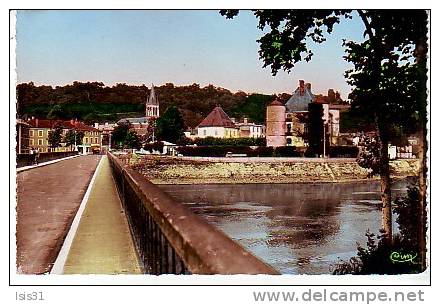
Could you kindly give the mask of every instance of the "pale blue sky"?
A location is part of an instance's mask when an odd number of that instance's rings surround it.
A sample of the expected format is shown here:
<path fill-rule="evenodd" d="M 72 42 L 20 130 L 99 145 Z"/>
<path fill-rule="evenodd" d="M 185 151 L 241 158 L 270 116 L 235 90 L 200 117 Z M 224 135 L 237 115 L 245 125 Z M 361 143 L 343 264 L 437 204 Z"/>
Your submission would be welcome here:
<path fill-rule="evenodd" d="M 336 26 L 334 32 L 325 43 L 311 47 L 315 54 L 311 62 L 299 63 L 290 74 L 280 71 L 274 78 L 269 68 L 262 69 L 262 61 L 258 59 L 258 45 L 256 41 L 263 33 L 256 28 L 257 21 L 250 11 L 241 11 L 239 16 L 232 20 L 227 20 L 216 11 L 203 10 L 195 11 L 188 10 L 178 11 L 66 11 L 18 11 L 17 16 L 17 77 L 19 83 L 32 81 L 36 84 L 63 85 L 77 81 L 101 81 L 110 86 L 116 83 L 159 85 L 169 82 L 180 85 L 199 83 L 203 86 L 209 84 L 226 88 L 234 92 L 239 90 L 270 94 L 274 93 L 291 92 L 296 88 L 299 78 L 312 83 L 312 90 L 315 94 L 326 93 L 328 88 L 340 90 L 344 98 L 350 90 L 343 76 L 344 71 L 350 67 L 343 59 L 342 38 L 358 40 L 362 38 L 362 27 L 357 16 Z"/>

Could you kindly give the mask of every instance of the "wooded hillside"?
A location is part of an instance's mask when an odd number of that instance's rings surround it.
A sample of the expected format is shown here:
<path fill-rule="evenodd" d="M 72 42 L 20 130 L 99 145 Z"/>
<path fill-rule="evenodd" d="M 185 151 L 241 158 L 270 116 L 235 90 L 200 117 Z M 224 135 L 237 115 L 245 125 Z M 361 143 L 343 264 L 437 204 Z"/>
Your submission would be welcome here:
<path fill-rule="evenodd" d="M 111 87 L 107 86 L 100 82 L 89 82 L 85 83 L 75 82 L 70 85 L 52 87 L 48 86 L 35 86 L 32 82 L 17 85 L 17 111 L 19 116 L 33 116 L 41 118 L 56 118 L 65 119 L 76 118 L 90 123 L 97 122 L 111 122 L 123 117 L 145 116 L 145 104 L 151 88 L 147 88 L 145 85 L 139 86 L 123 84 L 117 84 Z M 266 105 L 273 100 L 275 96 L 259 94 L 248 94 L 241 91 L 234 93 L 226 89 L 209 85 L 201 88 L 199 84 L 183 86 L 176 86 L 170 83 L 154 88 L 158 96 L 162 114 L 170 104 L 177 106 L 182 113 L 186 126 L 195 127 L 216 105 L 220 105 L 232 117 L 238 118 L 247 117 L 252 121 L 263 124 L 265 117 Z M 283 97 L 290 96 L 284 92 Z"/>

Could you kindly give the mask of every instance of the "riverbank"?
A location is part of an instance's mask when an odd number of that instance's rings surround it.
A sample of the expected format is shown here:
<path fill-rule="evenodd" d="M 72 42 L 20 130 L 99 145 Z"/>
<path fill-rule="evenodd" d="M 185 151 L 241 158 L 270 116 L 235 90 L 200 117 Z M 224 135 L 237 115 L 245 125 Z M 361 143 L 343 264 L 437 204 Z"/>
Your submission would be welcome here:
<path fill-rule="evenodd" d="M 283 158 L 282 160 L 261 158 L 254 158 L 245 162 L 238 162 L 232 158 L 228 159 L 223 158 L 206 160 L 197 158 L 187 158 L 156 156 L 146 156 L 142 157 L 135 157 L 130 159 L 130 166 L 139 172 L 154 184 L 232 184 L 263 183 L 332 182 L 346 182 L 375 180 L 379 177 L 368 178 L 369 171 L 359 166 L 354 159 L 319 159 Z M 390 161 L 392 177 L 399 178 L 417 175 L 420 167 L 420 162 L 416 159 Z"/>

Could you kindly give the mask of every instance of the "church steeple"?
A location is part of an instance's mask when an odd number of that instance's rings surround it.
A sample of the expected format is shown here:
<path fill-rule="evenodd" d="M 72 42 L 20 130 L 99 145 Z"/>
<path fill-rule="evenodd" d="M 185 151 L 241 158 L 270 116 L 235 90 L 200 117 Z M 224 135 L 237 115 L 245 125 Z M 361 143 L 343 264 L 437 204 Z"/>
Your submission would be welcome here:
<path fill-rule="evenodd" d="M 154 84 L 152 84 L 151 91 L 146 103 L 146 115 L 147 119 L 151 118 L 155 118 L 159 117 L 159 102 L 154 89 Z"/>

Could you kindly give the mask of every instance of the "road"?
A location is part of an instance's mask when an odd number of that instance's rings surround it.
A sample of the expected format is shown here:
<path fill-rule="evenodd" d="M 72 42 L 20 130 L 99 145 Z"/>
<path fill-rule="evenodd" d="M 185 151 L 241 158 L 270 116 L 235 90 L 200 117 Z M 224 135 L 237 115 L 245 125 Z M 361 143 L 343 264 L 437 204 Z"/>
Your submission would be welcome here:
<path fill-rule="evenodd" d="M 88 155 L 79 157 L 18 173 L 17 178 L 17 232 L 16 236 L 17 242 L 17 272 L 24 274 L 44 274 L 50 271 L 77 211 L 101 156 L 95 155 Z"/>

